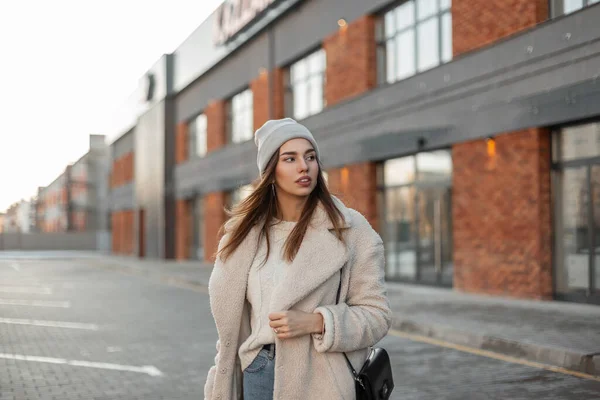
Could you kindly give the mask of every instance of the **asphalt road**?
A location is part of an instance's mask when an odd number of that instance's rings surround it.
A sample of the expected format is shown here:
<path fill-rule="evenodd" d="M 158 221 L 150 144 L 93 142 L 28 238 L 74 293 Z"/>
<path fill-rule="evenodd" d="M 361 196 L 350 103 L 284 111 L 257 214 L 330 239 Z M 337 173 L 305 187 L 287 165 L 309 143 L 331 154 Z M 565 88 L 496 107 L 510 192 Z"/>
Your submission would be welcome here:
<path fill-rule="evenodd" d="M 125 274 L 92 266 L 84 260 L 33 260 L 0 258 L 0 400 L 51 400 L 94 399 L 153 400 L 202 399 L 204 380 L 214 357 L 216 333 L 208 305 L 208 296 L 204 290 L 173 286 L 141 276 Z M 495 359 L 401 337 L 391 334 L 382 341 L 393 361 L 396 386 L 393 399 L 537 399 L 600 399 L 600 382 Z"/>

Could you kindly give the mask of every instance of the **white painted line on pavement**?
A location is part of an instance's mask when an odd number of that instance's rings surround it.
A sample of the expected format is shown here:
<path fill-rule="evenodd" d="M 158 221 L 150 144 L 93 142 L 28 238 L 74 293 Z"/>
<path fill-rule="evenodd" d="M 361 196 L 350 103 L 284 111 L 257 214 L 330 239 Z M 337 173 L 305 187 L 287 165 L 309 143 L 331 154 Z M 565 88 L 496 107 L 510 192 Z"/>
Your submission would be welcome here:
<path fill-rule="evenodd" d="M 98 326 L 94 324 L 80 323 L 67 322 L 51 321 L 35 320 L 23 319 L 0 318 L 0 323 L 10 324 L 27 325 L 47 327 L 65 328 L 72 329 L 94 330 L 98 330 Z"/>
<path fill-rule="evenodd" d="M 42 357 L 13 354 L 6 354 L 0 353 L 0 359 L 6 359 L 26 361 L 59 364 L 65 364 L 75 366 L 104 369 L 144 373 L 154 377 L 163 375 L 163 373 L 154 366 L 144 366 L 140 367 L 124 365 L 105 363 L 94 362 L 75 360 L 71 360 L 56 358 Z"/>
<path fill-rule="evenodd" d="M 9 293 L 32 294 L 52 294 L 51 288 L 45 287 L 18 286 L 0 286 L 0 293 Z"/>
<path fill-rule="evenodd" d="M 12 263 L 11 265 L 11 269 L 12 267 L 15 271 L 20 272 L 20 269 L 19 264 L 15 263 Z"/>
<path fill-rule="evenodd" d="M 71 308 L 70 302 L 66 301 L 36 301 L 22 300 L 4 299 L 0 299 L 0 305 L 8 305 L 23 306 L 42 307 L 65 308 Z"/>

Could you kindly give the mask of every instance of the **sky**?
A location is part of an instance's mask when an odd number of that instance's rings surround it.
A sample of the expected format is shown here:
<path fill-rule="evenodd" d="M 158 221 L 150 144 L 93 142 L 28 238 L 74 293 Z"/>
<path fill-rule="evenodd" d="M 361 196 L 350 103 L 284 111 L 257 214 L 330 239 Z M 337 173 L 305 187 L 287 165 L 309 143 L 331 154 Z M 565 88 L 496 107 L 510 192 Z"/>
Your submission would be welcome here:
<path fill-rule="evenodd" d="M 68 164 L 76 161 L 88 151 L 89 134 L 106 134 L 114 137 L 114 132 L 110 132 L 110 117 L 135 89 L 139 79 L 163 54 L 172 52 L 215 10 L 222 0 L 105 0 L 101 2 L 88 0 L 20 0 L 0 2 L 0 212 L 4 211 L 13 203 L 36 194 L 38 186 L 46 186 L 62 173 Z"/>

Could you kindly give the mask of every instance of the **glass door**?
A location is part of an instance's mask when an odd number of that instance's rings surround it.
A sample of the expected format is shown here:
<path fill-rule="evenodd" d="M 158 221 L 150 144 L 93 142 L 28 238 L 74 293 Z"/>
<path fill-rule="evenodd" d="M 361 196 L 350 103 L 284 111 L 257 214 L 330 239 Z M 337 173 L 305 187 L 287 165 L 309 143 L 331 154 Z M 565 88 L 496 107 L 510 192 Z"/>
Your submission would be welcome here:
<path fill-rule="evenodd" d="M 414 204 L 415 191 L 413 186 L 407 186 L 403 187 L 391 188 L 385 191 L 385 202 L 382 208 L 385 215 L 385 243 L 384 245 L 386 253 L 386 276 L 390 279 L 398 279 L 415 280 L 417 276 L 416 259 L 416 248 L 414 236 L 414 227 L 415 223 Z"/>
<path fill-rule="evenodd" d="M 381 229 L 386 255 L 386 279 L 436 285 L 451 286 L 453 281 L 452 258 L 452 202 L 451 197 L 452 165 L 451 152 L 446 149 L 387 160 L 378 167 L 378 198 L 380 214 Z"/>
<path fill-rule="evenodd" d="M 444 285 L 452 285 L 452 237 L 451 214 L 451 188 L 436 188 L 419 189 L 418 212 L 418 244 L 417 258 L 418 262 L 418 279 L 424 283 Z"/>
<path fill-rule="evenodd" d="M 600 271 L 600 164 L 568 166 L 558 172 L 558 192 L 556 198 L 557 215 L 556 228 L 555 287 L 557 298 L 594 303 L 600 303 L 599 279 Z"/>

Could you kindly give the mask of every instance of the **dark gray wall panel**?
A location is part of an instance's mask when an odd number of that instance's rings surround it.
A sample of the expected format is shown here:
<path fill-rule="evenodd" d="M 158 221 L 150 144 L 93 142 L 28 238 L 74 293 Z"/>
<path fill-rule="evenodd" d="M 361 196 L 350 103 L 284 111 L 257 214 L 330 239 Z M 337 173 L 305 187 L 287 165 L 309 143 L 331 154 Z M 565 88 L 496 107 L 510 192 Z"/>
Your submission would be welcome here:
<path fill-rule="evenodd" d="M 275 65 L 284 66 L 318 45 L 322 42 L 324 38 L 332 34 L 339 29 L 338 20 L 343 18 L 350 22 L 394 2 L 389 0 L 312 0 L 303 2 L 284 17 L 277 21 L 273 28 L 275 33 Z"/>
<path fill-rule="evenodd" d="M 230 190 L 250 182 L 258 177 L 258 168 L 256 164 L 256 146 L 252 140 L 245 143 L 229 146 L 221 151 L 217 151 L 204 158 L 196 158 L 184 164 L 178 165 L 175 170 L 176 194 L 178 198 L 192 197 L 196 194 L 222 190 Z"/>
<path fill-rule="evenodd" d="M 164 161 L 165 108 L 163 100 L 138 119 L 135 138 L 136 147 L 135 164 L 135 190 L 136 206 L 139 211 L 142 207 L 145 211 L 145 224 L 146 254 L 147 258 L 164 258 L 164 232 L 165 228 L 164 213 Z M 137 215 L 136 215 L 136 233 L 138 228 Z"/>
<path fill-rule="evenodd" d="M 210 100 L 220 100 L 232 95 L 248 86 L 251 81 L 258 77 L 260 68 L 268 68 L 268 39 L 265 32 L 247 44 L 242 47 L 213 69 L 194 82 L 188 87 L 177 95 L 176 104 L 177 121 L 184 121 L 204 110 Z"/>
<path fill-rule="evenodd" d="M 417 151 L 449 146 L 454 143 L 527 128 L 562 124 L 600 115 L 600 29 L 596 23 L 600 18 L 600 7 L 592 7 L 582 12 L 550 22 L 484 50 L 461 57 L 450 63 L 397 83 L 376 89 L 358 98 L 334 106 L 303 121 L 313 132 L 319 142 L 325 168 L 371 160 L 377 160 L 413 153 Z M 238 184 L 246 183 L 258 176 L 255 163 L 256 150 L 252 142 L 244 145 L 227 147 L 202 159 L 176 167 L 177 193 L 179 197 L 198 191 L 228 190 Z M 424 145 L 419 148 L 419 139 L 425 139 Z"/>
<path fill-rule="evenodd" d="M 173 96 L 169 96 L 165 101 L 165 124 L 163 142 L 164 140 L 164 204 L 165 208 L 164 212 L 165 224 L 165 256 L 170 259 L 175 258 L 175 238 L 176 234 L 175 227 L 175 221 L 176 217 L 175 210 L 174 181 L 174 168 L 176 164 L 175 155 L 175 138 L 176 134 L 175 129 L 176 124 L 175 117 L 175 105 Z"/>

